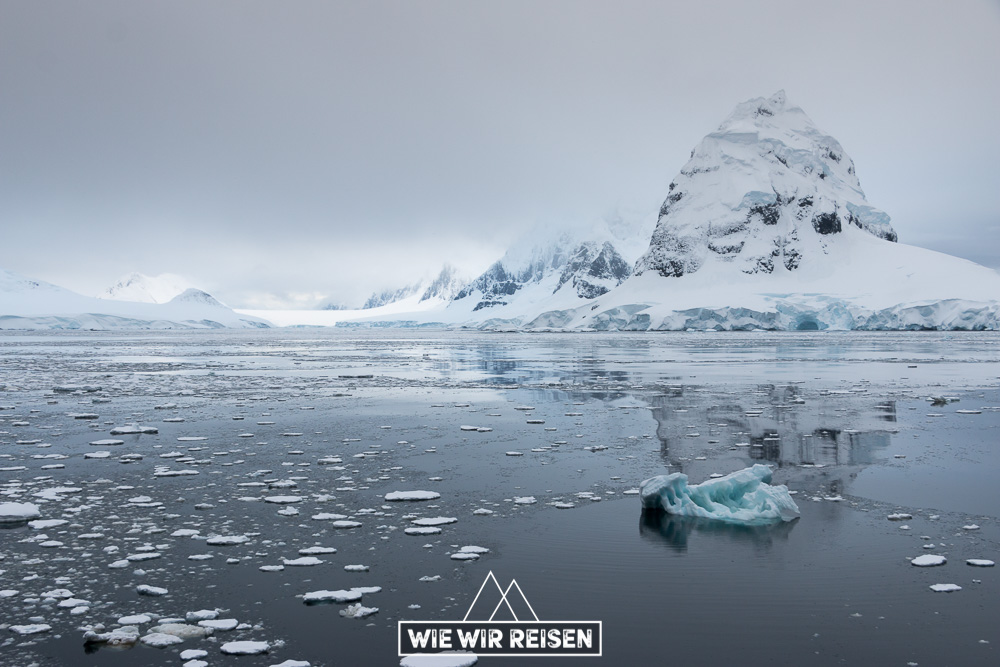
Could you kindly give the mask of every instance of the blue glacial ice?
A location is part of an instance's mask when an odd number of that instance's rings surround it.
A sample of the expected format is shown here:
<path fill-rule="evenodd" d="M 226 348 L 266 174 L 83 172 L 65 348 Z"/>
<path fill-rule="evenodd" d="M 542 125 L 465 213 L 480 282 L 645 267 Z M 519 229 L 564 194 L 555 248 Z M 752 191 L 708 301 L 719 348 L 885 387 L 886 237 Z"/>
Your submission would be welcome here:
<path fill-rule="evenodd" d="M 785 485 L 771 485 L 771 471 L 768 466 L 757 464 L 722 477 L 708 480 L 696 485 L 689 485 L 687 474 L 680 473 L 657 476 L 643 481 L 640 486 L 640 498 L 644 509 L 661 509 L 671 514 L 693 517 L 698 517 L 745 525 L 760 525 L 783 521 L 791 521 L 799 517 L 799 510 Z"/>

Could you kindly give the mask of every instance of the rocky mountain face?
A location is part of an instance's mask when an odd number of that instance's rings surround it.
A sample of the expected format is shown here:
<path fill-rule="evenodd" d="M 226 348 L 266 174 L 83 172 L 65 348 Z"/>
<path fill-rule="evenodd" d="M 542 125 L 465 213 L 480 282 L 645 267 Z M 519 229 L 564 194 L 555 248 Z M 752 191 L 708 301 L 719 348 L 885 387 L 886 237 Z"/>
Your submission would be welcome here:
<path fill-rule="evenodd" d="M 419 295 L 418 303 L 436 299 L 449 302 L 461 289 L 465 282 L 454 267 L 449 264 L 445 264 L 440 272 L 434 279 L 421 281 L 401 288 L 384 290 L 380 292 L 373 293 L 365 302 L 361 309 L 375 308 L 398 302 Z"/>
<path fill-rule="evenodd" d="M 463 287 L 465 280 L 460 276 L 455 268 L 449 264 L 445 264 L 438 276 L 423 289 L 420 300 L 422 302 L 434 299 L 440 299 L 444 301 L 451 301 L 455 296 Z"/>
<path fill-rule="evenodd" d="M 647 251 L 636 264 L 635 275 L 653 271 L 665 277 L 676 277 L 696 272 L 714 264 L 733 264 L 746 274 L 794 271 L 806 262 L 816 261 L 828 251 L 828 236 L 861 231 L 891 242 L 898 240 L 888 215 L 868 204 L 856 174 L 854 164 L 836 139 L 820 131 L 802 110 L 788 101 L 782 90 L 770 98 L 757 98 L 740 104 L 718 129 L 704 138 L 691 154 L 691 158 L 670 185 Z"/>
<path fill-rule="evenodd" d="M 415 294 L 420 288 L 419 284 L 415 284 L 396 289 L 390 289 L 373 293 L 365 302 L 362 306 L 362 309 L 369 309 L 381 307 L 407 298 Z"/>
<path fill-rule="evenodd" d="M 625 280 L 631 273 L 632 265 L 625 260 L 610 241 L 588 241 L 575 244 L 568 236 L 561 236 L 551 245 L 533 248 L 528 261 L 518 264 L 507 257 L 496 262 L 480 276 L 460 290 L 454 297 L 456 301 L 468 298 L 478 299 L 473 312 L 492 307 L 508 305 L 519 291 L 529 285 L 552 284 L 548 291 L 551 295 L 566 289 L 582 299 L 591 299 L 605 293 Z"/>

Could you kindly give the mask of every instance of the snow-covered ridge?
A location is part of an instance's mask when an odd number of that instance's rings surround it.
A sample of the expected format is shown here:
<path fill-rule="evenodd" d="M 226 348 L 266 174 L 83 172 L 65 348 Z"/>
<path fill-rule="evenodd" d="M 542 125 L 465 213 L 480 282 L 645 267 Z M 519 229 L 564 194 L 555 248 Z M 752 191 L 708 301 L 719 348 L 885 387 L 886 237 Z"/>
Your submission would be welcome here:
<path fill-rule="evenodd" d="M 188 289 L 166 303 L 132 302 L 88 297 L 48 283 L 29 279 L 12 272 L 0 269 L 0 329 L 80 329 L 97 330 L 142 329 L 266 328 L 272 326 L 266 320 L 236 313 L 206 293 L 196 289 Z"/>

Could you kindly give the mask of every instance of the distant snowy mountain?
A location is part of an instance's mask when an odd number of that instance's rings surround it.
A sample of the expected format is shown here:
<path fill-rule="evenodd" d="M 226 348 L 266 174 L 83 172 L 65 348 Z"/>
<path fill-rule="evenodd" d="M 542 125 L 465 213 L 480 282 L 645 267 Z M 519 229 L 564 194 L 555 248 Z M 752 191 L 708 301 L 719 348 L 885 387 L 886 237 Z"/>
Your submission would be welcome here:
<path fill-rule="evenodd" d="M 134 272 L 123 277 L 114 285 L 98 294 L 98 298 L 124 301 L 151 303 L 166 303 L 187 290 L 195 287 L 185 278 L 172 274 L 162 274 L 153 277 Z"/>
<path fill-rule="evenodd" d="M 374 293 L 368 298 L 362 306 L 362 310 L 377 308 L 401 301 L 417 293 L 421 287 L 418 283 L 395 289 L 389 289 Z"/>
<path fill-rule="evenodd" d="M 466 281 L 460 276 L 455 268 L 449 264 L 445 264 L 438 276 L 425 286 L 421 285 L 421 294 L 420 301 L 425 302 L 435 300 L 450 301 L 460 292 Z"/>
<path fill-rule="evenodd" d="M 446 264 L 435 277 L 423 280 L 402 288 L 386 290 L 373 294 L 360 309 L 346 308 L 331 300 L 314 309 L 276 310 L 238 310 L 237 312 L 251 316 L 263 318 L 279 326 L 331 326 L 344 322 L 363 320 L 373 320 L 391 322 L 393 326 L 401 326 L 404 321 L 408 325 L 430 320 L 441 322 L 436 314 L 444 310 L 466 281 L 459 275 L 454 267 Z"/>
<path fill-rule="evenodd" d="M 453 315 L 462 312 L 477 318 L 516 319 L 541 306 L 556 304 L 572 307 L 587 299 L 595 298 L 614 288 L 631 275 L 633 265 L 652 226 L 652 220 L 626 220 L 619 216 L 609 217 L 591 224 L 569 229 L 539 228 L 526 235 L 499 260 L 458 292 L 449 308 Z"/>
<path fill-rule="evenodd" d="M 396 289 L 389 289 L 374 293 L 368 298 L 362 307 L 362 310 L 378 308 L 403 301 L 419 295 L 418 302 L 437 300 L 450 301 L 459 291 L 464 283 L 463 279 L 458 275 L 454 267 L 449 264 L 445 264 L 440 273 L 431 280 L 426 280 Z"/>
<path fill-rule="evenodd" d="M 221 304 L 207 293 L 194 289 L 187 289 L 164 304 L 134 302 L 88 297 L 48 283 L 29 279 L 12 272 L 0 269 L 0 329 L 84 329 L 93 330 L 148 329 L 263 328 L 272 326 L 264 319 L 238 314 Z"/>

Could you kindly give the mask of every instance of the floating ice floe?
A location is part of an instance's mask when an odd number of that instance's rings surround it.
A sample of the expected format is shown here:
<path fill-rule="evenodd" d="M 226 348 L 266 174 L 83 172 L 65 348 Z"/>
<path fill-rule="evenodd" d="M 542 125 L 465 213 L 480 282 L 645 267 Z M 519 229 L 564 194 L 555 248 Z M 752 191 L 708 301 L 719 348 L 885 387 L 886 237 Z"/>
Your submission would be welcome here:
<path fill-rule="evenodd" d="M 84 635 L 84 642 L 87 644 L 105 644 L 109 646 L 131 646 L 138 642 L 140 634 L 138 628 L 134 626 L 120 627 L 108 632 L 98 632 L 91 630 L 86 631 Z"/>
<path fill-rule="evenodd" d="M 264 502 L 276 504 L 289 504 L 301 502 L 303 498 L 299 496 L 287 495 L 289 496 L 272 496 L 264 497 Z"/>
<path fill-rule="evenodd" d="M 955 584 L 934 584 L 929 587 L 932 591 L 939 592 L 954 592 L 962 590 L 962 587 Z"/>
<path fill-rule="evenodd" d="M 298 553 L 305 556 L 312 555 L 332 554 L 337 552 L 337 549 L 332 547 L 314 546 L 299 549 Z"/>
<path fill-rule="evenodd" d="M 322 564 L 326 562 L 314 556 L 305 556 L 295 559 L 283 559 L 283 564 L 287 566 L 313 566 Z"/>
<path fill-rule="evenodd" d="M 303 595 L 303 601 L 307 604 L 313 604 L 325 602 L 334 602 L 339 603 L 354 602 L 362 599 L 362 592 L 355 589 L 349 590 L 322 590 L 310 592 Z"/>
<path fill-rule="evenodd" d="M 16 634 L 23 636 L 38 634 L 50 631 L 52 629 L 50 625 L 42 623 L 36 623 L 38 624 L 14 625 L 9 626 L 9 629 Z"/>
<path fill-rule="evenodd" d="M 235 535 L 233 536 L 216 536 L 210 537 L 206 540 L 206 544 L 213 546 L 228 546 L 242 544 L 248 542 L 249 538 L 243 535 Z"/>
<path fill-rule="evenodd" d="M 267 642 L 247 641 L 237 641 L 223 644 L 220 649 L 223 654 L 230 655 L 257 655 L 269 652 L 270 646 Z"/>
<path fill-rule="evenodd" d="M 430 491 L 418 490 L 412 491 L 396 491 L 386 494 L 384 498 L 387 501 L 421 501 L 437 499 L 441 497 L 440 493 Z"/>
<path fill-rule="evenodd" d="M 400 663 L 400 667 L 471 667 L 478 662 L 478 657 L 475 653 L 457 652 L 442 652 L 431 654 L 417 654 L 408 656 L 403 658 Z"/>
<path fill-rule="evenodd" d="M 378 607 L 365 607 L 359 603 L 355 603 L 340 611 L 340 615 L 349 618 L 361 619 L 379 612 Z"/>
<path fill-rule="evenodd" d="M 966 561 L 967 565 L 977 567 L 994 567 L 995 565 L 994 561 L 986 559 L 967 559 Z"/>
<path fill-rule="evenodd" d="M 784 485 L 770 486 L 771 470 L 766 465 L 757 464 L 751 467 L 689 487 L 687 475 L 682 473 L 656 476 L 640 483 L 640 498 L 644 509 L 661 509 L 671 514 L 712 519 L 746 525 L 760 525 L 781 521 L 790 521 L 799 517 L 799 510 Z"/>
<path fill-rule="evenodd" d="M 427 518 L 418 518 L 411 521 L 414 525 L 431 527 L 455 523 L 459 520 L 453 517 L 429 517 Z"/>
<path fill-rule="evenodd" d="M 8 502 L 4 503 L 0 503 L 0 523 L 17 523 L 34 519 L 40 516 L 40 512 L 38 506 L 32 503 L 23 503 Z"/>
<path fill-rule="evenodd" d="M 133 425 L 128 425 L 111 428 L 110 435 L 148 434 L 157 434 L 158 430 L 156 427 Z"/>
<path fill-rule="evenodd" d="M 170 635 L 177 637 L 183 640 L 204 638 L 213 634 L 212 628 L 195 625 L 190 625 L 183 623 L 165 623 L 152 628 L 151 632 Z"/>
<path fill-rule="evenodd" d="M 930 554 L 926 554 L 914 558 L 910 561 L 912 566 L 923 567 L 930 567 L 944 565 L 947 559 L 943 556 Z"/>
<path fill-rule="evenodd" d="M 173 635 L 157 632 L 153 632 L 143 636 L 140 640 L 142 643 L 155 648 L 164 648 L 171 645 L 182 643 L 184 640 L 179 637 Z"/>

